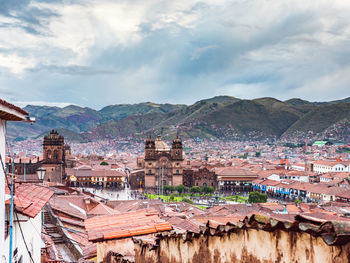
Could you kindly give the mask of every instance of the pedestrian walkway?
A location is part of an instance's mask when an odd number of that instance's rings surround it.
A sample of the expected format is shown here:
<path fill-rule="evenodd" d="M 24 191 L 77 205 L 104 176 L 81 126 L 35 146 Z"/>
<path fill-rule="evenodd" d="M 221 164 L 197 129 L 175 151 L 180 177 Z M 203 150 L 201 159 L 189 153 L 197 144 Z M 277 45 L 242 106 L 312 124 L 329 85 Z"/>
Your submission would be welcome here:
<path fill-rule="evenodd" d="M 104 189 L 88 188 L 84 188 L 84 190 L 96 195 L 105 199 L 112 200 L 135 200 L 136 198 L 135 191 L 133 191 L 126 187 L 126 188 L 122 190 L 110 189 Z"/>

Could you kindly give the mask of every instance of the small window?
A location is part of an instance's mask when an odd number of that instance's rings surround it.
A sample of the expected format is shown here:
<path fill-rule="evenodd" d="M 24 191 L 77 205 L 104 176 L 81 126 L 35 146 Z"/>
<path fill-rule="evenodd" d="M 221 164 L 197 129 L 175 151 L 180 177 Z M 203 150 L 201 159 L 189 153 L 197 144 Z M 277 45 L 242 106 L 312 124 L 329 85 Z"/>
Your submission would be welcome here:
<path fill-rule="evenodd" d="M 151 174 L 151 170 L 148 170 L 148 174 Z"/>
<path fill-rule="evenodd" d="M 179 174 L 179 170 L 176 170 L 176 174 Z"/>

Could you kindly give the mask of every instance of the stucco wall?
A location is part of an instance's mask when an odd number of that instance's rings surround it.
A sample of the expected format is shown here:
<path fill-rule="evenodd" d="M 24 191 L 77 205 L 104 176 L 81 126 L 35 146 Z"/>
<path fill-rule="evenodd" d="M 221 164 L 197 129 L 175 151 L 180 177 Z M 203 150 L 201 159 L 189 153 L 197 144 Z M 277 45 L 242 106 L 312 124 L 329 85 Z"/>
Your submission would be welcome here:
<path fill-rule="evenodd" d="M 293 262 L 328 263 L 326 262 L 339 263 L 349 262 L 350 252 L 350 243 L 342 246 L 328 246 L 321 237 L 316 237 L 309 234 L 282 230 L 275 230 L 271 232 L 253 229 L 243 229 L 236 232 L 224 233 L 220 236 L 201 235 L 189 241 L 184 241 L 181 237 L 167 237 L 160 240 L 159 246 L 152 250 L 139 244 L 135 244 L 136 250 L 136 258 L 135 262 L 154 263 L 152 262 L 165 263 L 199 263 L 249 262 L 254 263 L 283 262 L 288 263 Z"/>
<path fill-rule="evenodd" d="M 41 213 L 37 213 L 39 214 L 34 218 L 30 218 L 20 214 L 18 216 L 23 233 L 25 239 L 28 247 L 28 249 L 31 253 L 34 262 L 40 262 L 41 258 Z M 13 252 L 17 248 L 18 252 L 17 253 L 17 259 L 18 261 L 22 255 L 22 262 L 31 262 L 30 257 L 26 248 L 21 234 L 19 225 L 16 216 L 14 216 L 13 235 Z M 5 250 L 3 251 L 6 259 L 0 262 L 5 263 L 9 262 L 9 247 L 10 237 L 8 236 L 5 241 Z"/>
<path fill-rule="evenodd" d="M 134 253 L 134 244 L 131 238 L 124 238 L 126 239 L 108 240 L 110 241 L 98 242 L 97 245 L 97 262 L 105 262 L 107 257 L 108 252 L 113 251 L 118 251 L 120 254 L 125 255 L 133 255 Z M 111 262 L 113 261 L 109 260 L 107 261 Z"/>

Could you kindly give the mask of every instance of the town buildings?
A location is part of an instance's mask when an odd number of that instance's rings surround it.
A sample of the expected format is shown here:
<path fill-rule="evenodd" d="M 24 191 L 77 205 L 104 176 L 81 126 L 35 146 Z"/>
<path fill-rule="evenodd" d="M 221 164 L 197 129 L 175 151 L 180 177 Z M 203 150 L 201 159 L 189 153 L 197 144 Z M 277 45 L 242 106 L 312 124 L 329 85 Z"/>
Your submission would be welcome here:
<path fill-rule="evenodd" d="M 107 165 L 101 165 L 97 167 L 92 167 L 88 165 L 81 165 L 73 168 L 73 172 L 69 177 L 69 181 L 71 186 L 78 187 L 93 187 L 106 188 L 123 189 L 125 184 L 127 175 L 122 169 L 116 169 Z"/>

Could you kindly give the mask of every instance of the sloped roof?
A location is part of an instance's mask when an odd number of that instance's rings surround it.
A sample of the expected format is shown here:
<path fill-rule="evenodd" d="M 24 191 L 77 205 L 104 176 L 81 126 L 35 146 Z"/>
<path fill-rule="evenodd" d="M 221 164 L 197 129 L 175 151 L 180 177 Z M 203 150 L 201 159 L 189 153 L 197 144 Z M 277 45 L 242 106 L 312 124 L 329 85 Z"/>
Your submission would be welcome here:
<path fill-rule="evenodd" d="M 54 191 L 49 188 L 40 185 L 34 184 L 27 183 L 23 184 L 16 184 L 15 187 L 16 190 L 15 195 L 15 205 L 18 211 L 23 214 L 32 218 L 34 218 L 41 210 L 53 195 Z M 6 194 L 10 194 L 9 190 L 6 186 Z"/>
<path fill-rule="evenodd" d="M 92 209 L 88 212 L 88 215 L 107 215 L 120 214 L 120 212 L 105 205 L 101 203 L 97 205 Z"/>
<path fill-rule="evenodd" d="M 218 167 L 220 168 L 215 168 L 215 172 L 218 176 L 222 176 L 229 177 L 229 176 L 236 177 L 257 177 L 257 173 L 254 173 L 248 170 L 234 167 Z"/>
<path fill-rule="evenodd" d="M 7 111 L 5 113 L 5 110 L 7 108 L 16 112 L 25 115 L 29 115 L 29 113 L 19 107 L 12 104 L 4 100 L 0 99 L 0 105 L 6 107 L 4 109 L 0 108 L 0 115 L 3 114 L 14 115 L 11 112 Z M 18 119 L 18 116 L 17 117 Z"/>
<path fill-rule="evenodd" d="M 153 233 L 172 230 L 171 225 L 167 222 L 163 220 L 158 217 L 158 211 L 151 209 L 146 209 L 133 212 L 124 213 L 116 215 L 112 215 L 95 217 L 85 220 L 85 227 L 88 233 L 89 240 L 94 241 L 116 239 L 148 234 Z"/>

